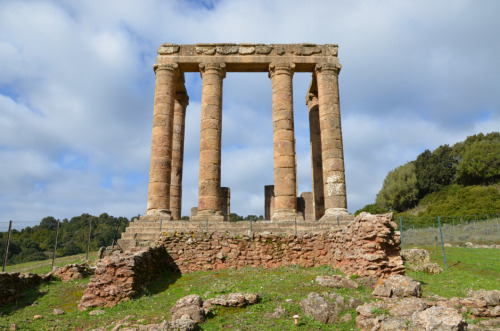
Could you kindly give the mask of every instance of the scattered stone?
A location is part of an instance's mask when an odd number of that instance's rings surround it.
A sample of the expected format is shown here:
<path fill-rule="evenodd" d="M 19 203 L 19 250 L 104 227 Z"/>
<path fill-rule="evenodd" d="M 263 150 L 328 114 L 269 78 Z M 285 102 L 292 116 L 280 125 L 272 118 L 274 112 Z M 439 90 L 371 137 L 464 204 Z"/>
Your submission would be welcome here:
<path fill-rule="evenodd" d="M 182 298 L 177 301 L 175 305 L 171 308 L 170 312 L 172 313 L 172 321 L 183 319 L 183 320 L 190 319 L 199 323 L 206 321 L 205 320 L 205 311 L 202 307 L 203 305 L 203 301 L 201 297 L 197 294 L 193 294 Z M 187 315 L 187 317 L 183 315 Z"/>
<path fill-rule="evenodd" d="M 414 248 L 412 249 L 406 249 L 401 251 L 401 256 L 404 262 L 413 265 L 418 266 L 422 266 L 428 263 L 430 263 L 430 257 L 428 251 L 424 249 Z"/>
<path fill-rule="evenodd" d="M 35 320 L 43 318 L 43 316 L 41 315 L 34 315 L 33 318 Z"/>
<path fill-rule="evenodd" d="M 219 305 L 227 307 L 243 307 L 249 304 L 254 304 L 258 302 L 261 296 L 257 293 L 245 293 L 247 294 L 239 293 L 231 293 L 226 295 L 219 295 L 215 298 L 209 299 L 204 302 L 204 308 L 208 307 L 211 305 Z"/>
<path fill-rule="evenodd" d="M 337 322 L 339 314 L 339 308 L 335 304 L 328 300 L 318 293 L 314 292 L 311 292 L 306 299 L 302 299 L 300 302 L 301 311 L 302 310 L 306 316 L 312 316 L 316 321 L 328 324 L 331 324 Z"/>
<path fill-rule="evenodd" d="M 381 280 L 372 293 L 372 295 L 376 296 L 389 297 L 408 297 L 410 296 L 421 297 L 422 292 L 420 283 L 415 281 L 411 278 L 406 276 L 398 275 L 393 275 L 384 280 Z"/>
<path fill-rule="evenodd" d="M 350 310 L 351 309 L 355 308 L 362 304 L 362 301 L 360 299 L 351 297 L 351 299 L 350 297 L 347 302 L 347 306 Z"/>
<path fill-rule="evenodd" d="M 352 315 L 348 313 L 346 313 L 341 319 L 340 321 L 343 323 L 346 323 L 351 321 L 352 319 Z"/>
<path fill-rule="evenodd" d="M 498 290 L 493 290 L 489 291 L 483 290 L 474 291 L 470 290 L 468 294 L 469 297 L 472 297 L 477 299 L 484 300 L 486 306 L 493 306 L 500 305 L 500 291 Z"/>
<path fill-rule="evenodd" d="M 421 271 L 425 272 L 429 274 L 438 274 L 443 272 L 443 270 L 438 264 L 434 263 L 430 263 L 429 253 L 424 249 L 415 248 L 413 249 L 401 250 L 401 256 L 411 270 L 417 271 Z"/>
<path fill-rule="evenodd" d="M 94 311 L 90 311 L 89 314 L 90 316 L 101 315 L 105 313 L 105 311 L 103 310 L 92 310 Z"/>
<path fill-rule="evenodd" d="M 316 281 L 320 286 L 325 286 L 335 288 L 343 288 L 356 289 L 358 288 L 358 284 L 354 281 L 346 277 L 344 277 L 340 275 L 335 275 L 331 276 L 317 276 Z"/>
<path fill-rule="evenodd" d="M 286 310 L 280 306 L 278 306 L 274 311 L 273 313 L 266 313 L 265 316 L 267 318 L 274 319 L 278 319 L 284 317 L 286 313 Z"/>
<path fill-rule="evenodd" d="M 377 277 L 369 276 L 367 277 L 360 277 L 356 279 L 356 282 L 360 285 L 366 287 L 364 288 L 369 288 L 374 289 L 378 282 L 378 278 Z"/>
<path fill-rule="evenodd" d="M 456 309 L 443 307 L 432 307 L 423 311 L 415 313 L 412 317 L 412 322 L 414 327 L 418 330 L 426 330 L 461 331 L 467 329 L 467 323 L 463 317 Z"/>
<path fill-rule="evenodd" d="M 63 310 L 55 308 L 53 311 L 53 314 L 56 315 L 61 315 L 65 313 Z"/>
<path fill-rule="evenodd" d="M 391 315 L 396 316 L 410 317 L 413 313 L 422 311 L 428 307 L 426 303 L 423 299 L 412 297 L 404 298 L 393 307 L 389 311 Z"/>
<path fill-rule="evenodd" d="M 61 279 L 61 281 L 66 282 L 70 281 L 74 279 L 82 279 L 88 277 L 93 274 L 94 270 L 90 268 L 86 262 L 81 264 L 70 264 L 63 267 L 55 267 L 52 274 L 57 277 Z"/>

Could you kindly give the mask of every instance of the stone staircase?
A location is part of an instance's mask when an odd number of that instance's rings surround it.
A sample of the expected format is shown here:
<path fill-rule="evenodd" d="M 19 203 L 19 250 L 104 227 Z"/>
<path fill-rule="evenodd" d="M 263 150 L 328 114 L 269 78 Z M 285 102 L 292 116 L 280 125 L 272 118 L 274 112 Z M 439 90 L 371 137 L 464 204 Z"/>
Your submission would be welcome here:
<path fill-rule="evenodd" d="M 355 219 L 353 215 L 343 215 L 332 222 L 293 220 L 288 220 L 276 222 L 266 221 L 215 222 L 205 221 L 170 221 L 161 219 L 161 217 L 148 215 L 131 222 L 118 241 L 120 248 L 128 251 L 131 247 L 146 246 L 156 239 L 158 239 L 162 233 L 173 233 L 177 231 L 178 233 L 195 232 L 213 232 L 237 234 L 262 233 L 274 233 L 279 234 L 302 235 L 308 233 L 315 233 L 324 232 L 344 227 Z"/>

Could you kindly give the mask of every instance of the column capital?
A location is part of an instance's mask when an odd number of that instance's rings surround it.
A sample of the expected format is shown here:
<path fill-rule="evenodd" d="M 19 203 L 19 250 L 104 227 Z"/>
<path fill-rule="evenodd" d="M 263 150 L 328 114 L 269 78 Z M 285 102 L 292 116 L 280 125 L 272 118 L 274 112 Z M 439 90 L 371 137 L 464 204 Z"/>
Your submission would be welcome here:
<path fill-rule="evenodd" d="M 200 72 L 202 78 L 204 74 L 209 73 L 215 73 L 219 75 L 223 78 L 225 78 L 226 74 L 226 64 L 223 62 L 209 62 L 205 63 L 201 63 L 199 64 Z"/>
<path fill-rule="evenodd" d="M 189 103 L 189 98 L 187 94 L 188 93 L 182 92 L 176 92 L 175 96 L 175 100 L 179 102 L 182 106 L 184 108 L 186 108 Z"/>
<path fill-rule="evenodd" d="M 295 67 L 295 63 L 278 62 L 274 62 L 269 64 L 269 78 L 271 78 L 275 75 L 278 74 L 282 74 L 293 75 Z"/>
<path fill-rule="evenodd" d="M 324 71 L 332 71 L 337 75 L 338 75 L 342 67 L 341 64 L 325 63 L 319 64 L 317 64 L 315 68 L 315 73 L 320 73 Z"/>
<path fill-rule="evenodd" d="M 175 71 L 178 73 L 178 64 L 176 63 L 161 63 L 157 64 L 154 64 L 153 67 L 155 74 L 158 70 L 162 70 Z"/>

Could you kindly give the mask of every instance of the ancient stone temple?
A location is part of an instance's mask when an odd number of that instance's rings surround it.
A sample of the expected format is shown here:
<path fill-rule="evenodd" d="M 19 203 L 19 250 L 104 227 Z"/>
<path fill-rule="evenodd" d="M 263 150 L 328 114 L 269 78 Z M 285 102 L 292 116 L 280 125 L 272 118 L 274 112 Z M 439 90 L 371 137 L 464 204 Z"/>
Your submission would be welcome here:
<path fill-rule="evenodd" d="M 221 160 L 222 105 L 223 80 L 228 72 L 267 72 L 272 84 L 273 135 L 274 157 L 274 198 L 273 214 L 269 216 L 273 221 L 288 220 L 303 216 L 297 212 L 297 181 L 293 105 L 293 76 L 295 72 L 312 72 L 312 80 L 306 95 L 306 103 L 309 109 L 312 170 L 314 218 L 323 220 L 347 213 L 342 139 L 338 85 L 338 75 L 341 67 L 337 57 L 337 44 L 318 45 L 314 44 L 205 44 L 187 45 L 163 44 L 158 49 L 158 56 L 154 67 L 156 78 L 148 200 L 146 216 L 160 217 L 165 220 L 180 219 L 182 188 L 182 177 L 184 122 L 188 98 L 184 82 L 184 72 L 200 72 L 202 79 L 202 91 L 198 211 L 192 220 L 222 221 Z"/>

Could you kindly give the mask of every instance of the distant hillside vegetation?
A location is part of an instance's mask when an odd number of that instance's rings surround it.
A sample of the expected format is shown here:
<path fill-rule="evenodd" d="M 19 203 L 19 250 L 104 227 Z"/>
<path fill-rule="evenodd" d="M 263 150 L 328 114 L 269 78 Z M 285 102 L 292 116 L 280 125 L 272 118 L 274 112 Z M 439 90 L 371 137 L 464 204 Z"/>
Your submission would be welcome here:
<path fill-rule="evenodd" d="M 71 218 L 71 220 L 64 219 L 60 224 L 57 248 L 57 256 L 59 257 L 78 254 L 86 252 L 89 233 L 89 221 L 91 221 L 92 227 L 90 246 L 90 251 L 96 251 L 102 246 L 107 246 L 112 244 L 117 228 L 119 234 L 125 230 L 129 223 L 128 219 L 124 217 L 120 217 L 116 218 L 105 213 L 98 217 L 87 214 Z M 55 235 L 58 221 L 53 217 L 49 216 L 42 219 L 39 225 L 31 227 L 27 227 L 21 230 L 12 229 L 7 262 L 11 264 L 47 259 L 51 256 L 54 249 Z M 2 255 L 2 260 L 5 251 L 7 236 L 6 232 L 0 232 L 0 251 Z"/>
<path fill-rule="evenodd" d="M 485 135 L 481 133 L 467 138 L 465 141 L 457 143 L 451 147 L 443 144 L 433 151 L 426 150 L 414 160 L 396 168 L 388 173 L 384 181 L 383 186 L 377 195 L 375 203 L 367 205 L 355 213 L 357 214 L 363 211 L 374 213 L 381 213 L 393 211 L 402 215 L 423 216 L 486 215 L 500 213 L 500 132 L 493 132 Z"/>

